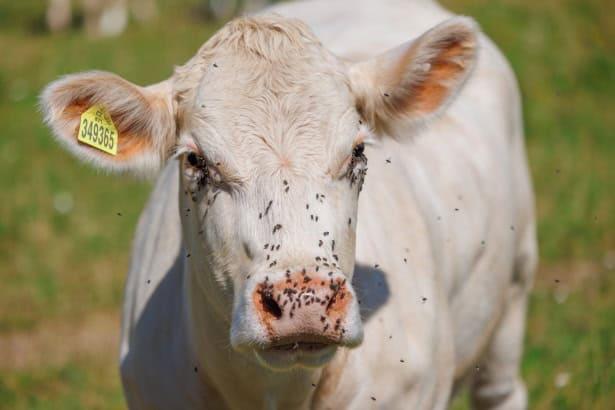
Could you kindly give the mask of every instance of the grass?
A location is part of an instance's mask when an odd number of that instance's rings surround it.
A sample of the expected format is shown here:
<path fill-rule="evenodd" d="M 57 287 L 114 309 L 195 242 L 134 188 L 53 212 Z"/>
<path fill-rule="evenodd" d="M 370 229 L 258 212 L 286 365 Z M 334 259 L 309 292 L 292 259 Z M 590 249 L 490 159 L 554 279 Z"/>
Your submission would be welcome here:
<path fill-rule="evenodd" d="M 23 371 L 14 371 L 0 379 L 0 404 L 3 408 L 19 410 L 24 409 L 107 409 L 120 409 L 125 407 L 124 400 L 119 381 L 114 367 L 105 362 L 90 359 L 86 361 L 72 361 L 63 365 Z"/>
<path fill-rule="evenodd" d="M 52 141 L 36 109 L 37 95 L 45 84 L 63 74 L 95 68 L 114 72 L 138 84 L 148 84 L 167 78 L 175 64 L 184 63 L 217 27 L 196 18 L 197 0 L 162 3 L 162 19 L 145 27 L 132 24 L 120 39 L 90 40 L 73 31 L 51 36 L 41 30 L 44 1 L 26 0 L 0 4 L 0 46 L 4 57 L 0 61 L 0 185 L 3 191 L 0 216 L 0 408 L 123 408 L 123 401 L 113 350 L 97 354 L 74 354 L 62 360 L 47 360 L 45 353 L 16 366 L 3 355 L 2 343 L 15 335 L 41 337 L 40 327 L 87 322 L 94 315 L 118 316 L 134 225 L 150 188 L 149 183 L 102 175 L 78 163 Z M 615 400 L 615 297 L 615 228 L 614 145 L 613 141 L 615 80 L 615 24 L 613 12 L 606 0 L 447 0 L 442 3 L 458 13 L 474 16 L 509 58 L 519 78 L 524 96 L 527 142 L 537 200 L 542 265 L 531 301 L 523 370 L 534 409 L 608 409 Z M 38 344 L 51 353 L 57 349 L 57 340 Z M 462 397 L 453 404 L 454 409 L 468 408 Z"/>

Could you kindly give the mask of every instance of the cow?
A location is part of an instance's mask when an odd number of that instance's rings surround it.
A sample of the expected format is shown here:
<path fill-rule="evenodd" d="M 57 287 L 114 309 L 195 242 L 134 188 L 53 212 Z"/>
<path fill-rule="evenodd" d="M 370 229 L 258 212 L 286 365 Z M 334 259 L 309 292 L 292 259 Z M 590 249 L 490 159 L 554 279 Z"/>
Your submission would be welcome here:
<path fill-rule="evenodd" d="M 208 16 L 216 20 L 226 20 L 238 14 L 250 13 L 254 13 L 264 8 L 267 4 L 272 2 L 272 0 L 205 0 L 205 10 Z"/>
<path fill-rule="evenodd" d="M 80 4 L 84 18 L 84 27 L 87 34 L 93 37 L 107 37 L 118 36 L 125 30 L 128 23 L 129 15 L 133 16 L 138 22 L 145 22 L 153 19 L 159 13 L 155 0 L 81 0 Z M 216 20 L 226 20 L 237 14 L 244 13 L 253 13 L 263 8 L 270 0 L 204 0 L 204 8 L 208 16 Z M 47 7 L 45 13 L 46 27 L 52 32 L 58 32 L 66 30 L 70 25 L 72 18 L 72 11 L 71 0 L 47 0 Z"/>
<path fill-rule="evenodd" d="M 152 193 L 138 223 L 124 299 L 120 360 L 123 387 L 129 408 L 188 409 L 445 409 L 459 387 L 468 386 L 475 409 L 521 409 L 527 406 L 526 389 L 519 372 L 527 302 L 537 261 L 533 193 L 525 154 L 521 102 L 514 74 L 504 57 L 471 18 L 453 15 L 433 2 L 317 0 L 277 5 L 262 14 L 237 19 L 227 23 L 165 81 L 142 88 L 114 74 L 97 71 L 68 75 L 48 85 L 40 97 L 45 120 L 59 143 L 78 158 L 106 171 L 158 177 Z M 94 107 L 113 124 L 118 136 L 115 156 L 79 140 L 86 115 Z"/>
<path fill-rule="evenodd" d="M 157 14 L 157 7 L 154 0 L 81 0 L 80 5 L 83 13 L 84 27 L 87 34 L 93 37 L 110 37 L 120 35 L 125 29 L 128 23 L 129 14 L 132 14 L 137 21 L 144 22 L 153 19 Z M 71 0 L 48 0 L 45 14 L 45 18 L 48 29 L 52 32 L 57 32 L 65 30 L 69 27 L 72 19 L 72 11 Z"/>

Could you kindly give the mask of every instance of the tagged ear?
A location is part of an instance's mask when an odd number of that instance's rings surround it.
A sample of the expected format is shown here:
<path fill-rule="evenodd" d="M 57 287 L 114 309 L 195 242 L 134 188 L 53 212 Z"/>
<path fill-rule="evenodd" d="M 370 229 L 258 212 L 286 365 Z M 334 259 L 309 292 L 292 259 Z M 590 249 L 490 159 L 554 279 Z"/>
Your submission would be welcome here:
<path fill-rule="evenodd" d="M 129 171 L 139 175 L 150 175 L 158 171 L 170 154 L 175 142 L 175 123 L 172 99 L 172 87 L 169 80 L 147 87 L 139 87 L 112 73 L 94 71 L 65 76 L 47 86 L 41 96 L 40 100 L 46 123 L 52 130 L 57 140 L 78 158 L 91 163 L 96 167 L 111 171 Z M 113 155 L 79 141 L 78 136 L 82 114 L 93 106 L 100 106 L 108 115 L 117 131 L 117 153 Z"/>
<path fill-rule="evenodd" d="M 400 127 L 416 127 L 429 120 L 440 112 L 451 102 L 462 87 L 475 65 L 477 50 L 477 26 L 472 19 L 464 17 L 454 17 L 431 29 L 415 40 L 405 43 L 375 58 L 353 65 L 350 69 L 351 86 L 355 95 L 358 110 L 376 130 L 393 136 Z"/>

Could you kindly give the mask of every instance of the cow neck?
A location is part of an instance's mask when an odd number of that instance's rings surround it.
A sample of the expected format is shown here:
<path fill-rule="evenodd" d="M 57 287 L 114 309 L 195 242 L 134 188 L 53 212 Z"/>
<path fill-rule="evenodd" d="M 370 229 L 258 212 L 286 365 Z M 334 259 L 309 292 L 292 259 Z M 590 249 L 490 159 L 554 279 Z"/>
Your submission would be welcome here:
<path fill-rule="evenodd" d="M 186 336 L 190 352 L 190 363 L 203 385 L 202 394 L 207 396 L 207 401 L 212 394 L 231 408 L 294 409 L 309 409 L 322 372 L 319 368 L 315 370 L 301 369 L 286 372 L 275 372 L 260 366 L 252 352 L 240 353 L 231 348 L 230 343 L 231 311 L 220 306 L 224 299 L 211 300 L 211 288 L 207 294 L 196 277 L 214 278 L 215 276 L 206 260 L 200 258 L 199 252 L 192 252 L 191 258 L 185 258 L 183 297 L 185 309 Z M 198 238 L 191 238 L 189 230 L 183 229 L 183 239 L 190 250 L 195 251 Z M 180 209 L 186 209 L 189 205 L 186 196 L 180 194 Z M 215 280 L 208 280 L 206 287 L 215 286 L 222 287 Z"/>
<path fill-rule="evenodd" d="M 183 291 L 184 321 L 187 325 L 185 331 L 191 370 L 197 373 L 202 387 L 200 394 L 204 401 L 213 407 L 279 409 L 302 409 L 326 407 L 331 403 L 349 401 L 357 392 L 346 387 L 347 395 L 338 395 L 342 374 L 346 380 L 355 376 L 343 371 L 347 364 L 348 350 L 340 349 L 329 364 L 321 369 L 298 369 L 286 372 L 276 372 L 261 366 L 252 352 L 240 353 L 230 347 L 231 309 L 224 308 L 225 298 L 211 295 L 222 295 L 222 287 L 215 279 L 215 273 L 202 254 L 198 229 L 183 229 L 184 254 Z M 187 195 L 181 195 L 185 190 L 180 172 L 179 210 L 195 206 Z M 198 223 L 197 212 L 191 212 L 181 216 L 182 223 Z M 208 278 L 207 284 L 199 286 L 197 276 Z M 217 287 L 213 293 L 211 288 L 208 293 L 202 286 Z"/>
<path fill-rule="evenodd" d="M 188 263 L 186 266 L 184 291 L 187 308 L 188 337 L 195 364 L 203 383 L 207 384 L 207 389 L 213 388 L 230 408 L 297 409 L 309 408 L 321 375 L 321 370 L 310 370 L 304 369 L 287 372 L 275 372 L 260 366 L 252 352 L 240 353 L 232 349 L 229 342 L 231 324 L 229 315 L 220 314 L 220 309 L 215 307 L 195 282 L 195 275 L 203 274 Z"/>

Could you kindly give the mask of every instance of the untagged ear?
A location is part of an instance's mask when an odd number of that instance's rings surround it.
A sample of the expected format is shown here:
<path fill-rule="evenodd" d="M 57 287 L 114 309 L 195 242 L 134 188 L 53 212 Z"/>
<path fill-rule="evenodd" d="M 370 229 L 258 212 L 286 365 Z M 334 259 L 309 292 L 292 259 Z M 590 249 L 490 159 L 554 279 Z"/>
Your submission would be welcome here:
<path fill-rule="evenodd" d="M 147 87 L 140 87 L 131 83 L 116 75 L 110 73 L 93 71 L 66 76 L 48 85 L 41 95 L 41 105 L 47 125 L 51 128 L 57 140 L 78 158 L 91 163 L 96 167 L 111 171 L 127 171 L 143 176 L 154 174 L 163 164 L 168 157 L 175 142 L 175 123 L 171 82 L 169 80 Z M 93 106 L 102 107 L 117 130 L 117 144 L 115 155 L 79 141 L 78 136 L 82 114 Z"/>
<path fill-rule="evenodd" d="M 405 130 L 422 125 L 443 110 L 454 98 L 462 87 L 474 67 L 477 53 L 477 26 L 472 19 L 464 17 L 454 17 L 431 29 L 415 40 L 403 44 L 375 58 L 353 65 L 350 69 L 351 86 L 355 95 L 358 110 L 376 131 L 395 136 L 401 129 Z"/>

